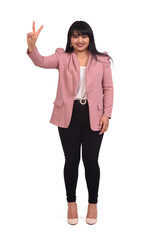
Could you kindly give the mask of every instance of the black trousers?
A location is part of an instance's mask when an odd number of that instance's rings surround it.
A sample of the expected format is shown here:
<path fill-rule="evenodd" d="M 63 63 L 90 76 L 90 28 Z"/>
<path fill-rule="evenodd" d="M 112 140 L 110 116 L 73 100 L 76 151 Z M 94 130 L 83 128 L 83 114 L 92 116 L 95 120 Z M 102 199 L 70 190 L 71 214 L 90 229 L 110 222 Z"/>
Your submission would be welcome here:
<path fill-rule="evenodd" d="M 74 100 L 74 103 L 72 113 L 71 121 L 68 128 L 58 127 L 58 132 L 60 137 L 65 158 L 64 171 L 64 178 L 66 191 L 67 201 L 70 202 L 76 202 L 76 189 L 78 177 L 78 168 L 80 160 L 80 155 L 81 143 L 82 145 L 82 158 L 85 170 L 85 177 L 87 185 L 88 193 L 88 203 L 98 203 L 98 192 L 100 176 L 100 170 L 98 162 L 98 157 L 100 148 L 104 133 L 99 135 L 100 130 L 96 131 L 91 130 L 90 126 L 88 100 L 86 104 L 82 105 L 79 100 Z"/>

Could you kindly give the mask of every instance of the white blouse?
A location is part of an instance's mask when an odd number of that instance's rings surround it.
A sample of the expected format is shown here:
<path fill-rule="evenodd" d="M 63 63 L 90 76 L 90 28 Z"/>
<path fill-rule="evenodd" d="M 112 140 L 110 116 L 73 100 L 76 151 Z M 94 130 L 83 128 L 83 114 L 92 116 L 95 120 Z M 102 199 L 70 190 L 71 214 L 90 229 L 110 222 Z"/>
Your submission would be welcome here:
<path fill-rule="evenodd" d="M 85 68 L 87 67 L 83 66 L 80 66 L 80 79 L 77 93 L 74 99 L 81 99 L 82 97 L 87 98 L 86 91 L 85 75 Z"/>

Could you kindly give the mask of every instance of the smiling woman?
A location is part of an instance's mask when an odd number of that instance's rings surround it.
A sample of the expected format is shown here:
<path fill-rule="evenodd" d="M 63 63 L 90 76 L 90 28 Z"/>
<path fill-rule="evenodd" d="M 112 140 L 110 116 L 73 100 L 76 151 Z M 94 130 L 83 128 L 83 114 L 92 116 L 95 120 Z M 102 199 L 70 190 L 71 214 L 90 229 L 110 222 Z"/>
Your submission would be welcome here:
<path fill-rule="evenodd" d="M 35 45 L 38 36 L 43 26 L 36 32 L 35 29 L 35 23 L 33 23 L 33 32 L 27 34 L 27 41 L 28 45 L 27 54 L 36 66 L 44 68 L 53 68 L 59 70 L 59 75 L 57 92 L 51 117 L 49 122 L 59 127 L 58 131 L 62 146 L 65 158 L 64 172 L 64 176 L 66 191 L 66 197 L 68 204 L 68 210 L 67 217 L 68 223 L 73 225 L 78 223 L 78 217 L 76 201 L 76 188 L 78 177 L 78 169 L 80 158 L 81 144 L 82 146 L 82 158 L 85 169 L 85 175 L 88 192 L 88 211 L 86 217 L 86 223 L 93 224 L 97 222 L 97 208 L 100 171 L 98 161 L 99 152 L 104 133 L 108 128 L 111 117 L 113 104 L 113 88 L 112 75 L 110 65 L 110 57 L 107 52 L 100 53 L 96 50 L 93 32 L 89 24 L 83 21 L 75 21 L 69 29 L 66 49 L 61 48 L 57 48 L 54 53 L 48 56 L 42 56 Z"/>
<path fill-rule="evenodd" d="M 83 52 L 85 56 L 85 54 L 89 51 L 96 60 L 98 60 L 97 57 L 97 55 L 102 56 L 106 56 L 113 61 L 111 57 L 107 54 L 109 53 L 103 53 L 99 52 L 96 48 L 93 31 L 88 23 L 84 21 L 75 21 L 70 27 L 68 32 L 67 41 L 66 52 L 71 52 L 75 51 L 76 54 Z"/>
<path fill-rule="evenodd" d="M 87 64 L 88 58 L 90 53 L 88 49 L 89 43 L 89 38 L 87 34 L 78 33 L 75 29 L 73 33 L 70 38 L 71 44 L 70 46 L 74 48 L 74 52 L 76 53 L 80 66 L 86 66 Z"/>

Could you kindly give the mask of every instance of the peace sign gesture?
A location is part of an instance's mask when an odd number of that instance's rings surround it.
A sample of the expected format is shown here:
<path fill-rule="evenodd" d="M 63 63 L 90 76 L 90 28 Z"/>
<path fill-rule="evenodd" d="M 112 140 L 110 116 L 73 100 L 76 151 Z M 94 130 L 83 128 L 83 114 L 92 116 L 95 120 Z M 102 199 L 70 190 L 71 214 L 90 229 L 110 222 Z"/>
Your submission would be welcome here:
<path fill-rule="evenodd" d="M 44 25 L 43 25 L 39 28 L 37 32 L 36 33 L 35 26 L 35 21 L 33 21 L 33 27 L 32 25 L 33 32 L 27 33 L 27 41 L 28 47 L 30 51 L 33 51 L 35 47 L 35 44 L 39 35 L 39 34 L 41 31 Z"/>

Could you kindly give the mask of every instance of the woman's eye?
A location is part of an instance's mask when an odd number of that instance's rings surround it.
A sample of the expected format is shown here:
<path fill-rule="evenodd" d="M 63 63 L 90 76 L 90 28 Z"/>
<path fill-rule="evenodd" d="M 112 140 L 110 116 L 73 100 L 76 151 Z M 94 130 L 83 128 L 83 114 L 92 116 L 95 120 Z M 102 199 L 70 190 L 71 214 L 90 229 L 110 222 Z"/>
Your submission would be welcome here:
<path fill-rule="evenodd" d="M 79 37 L 77 35 L 73 35 L 74 39 L 75 38 Z M 88 36 L 86 35 L 82 35 L 83 38 L 86 38 Z"/>

